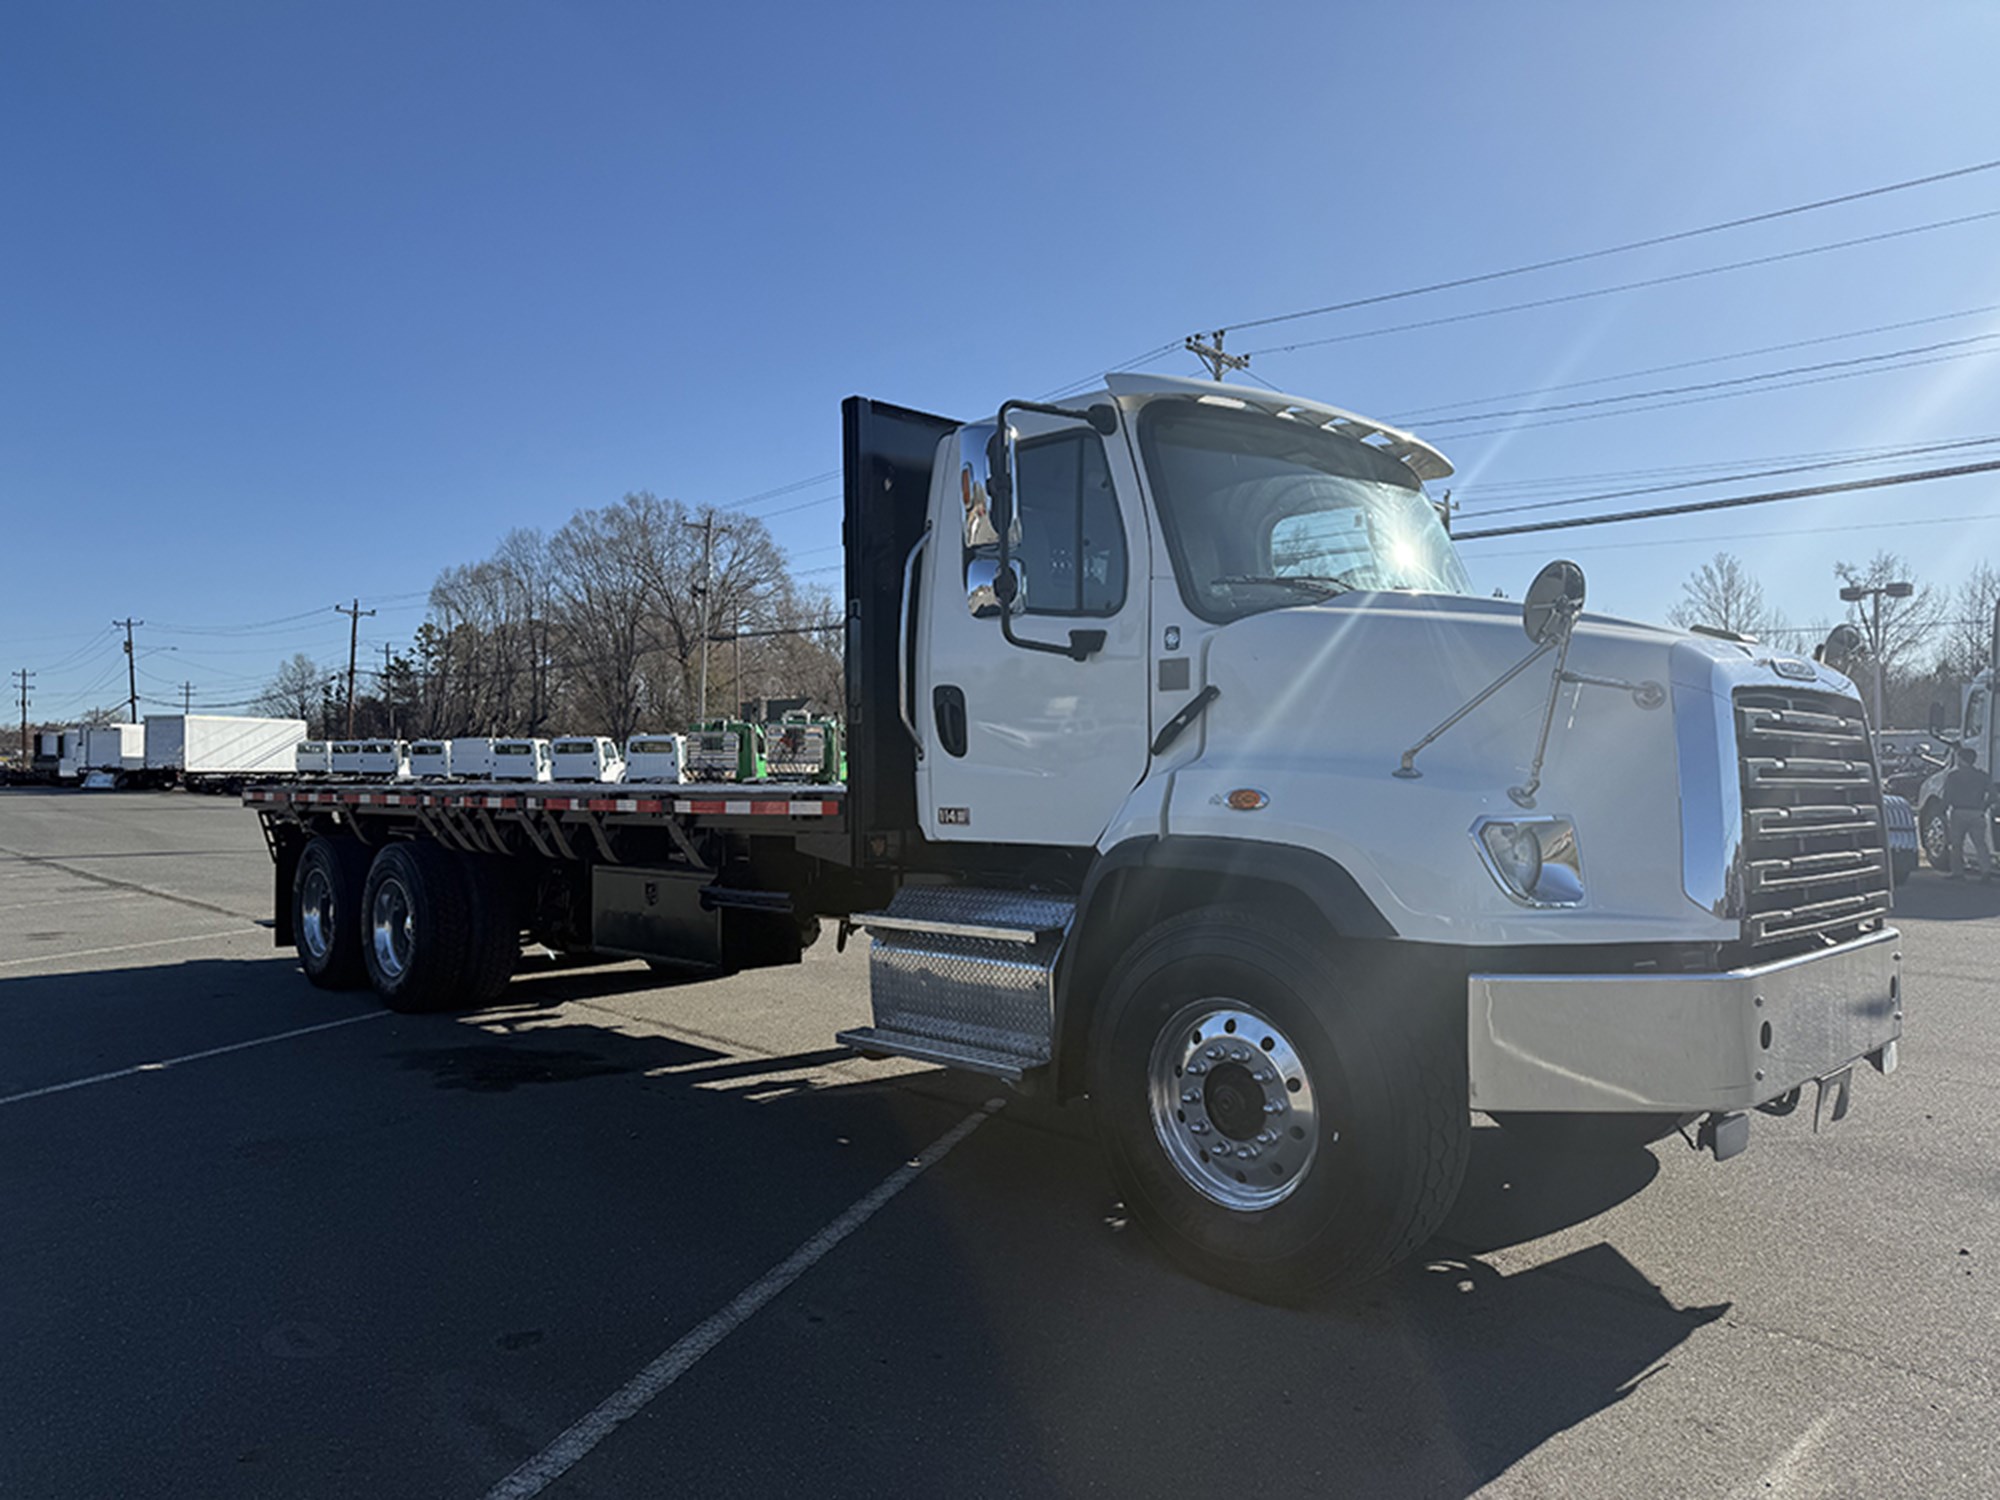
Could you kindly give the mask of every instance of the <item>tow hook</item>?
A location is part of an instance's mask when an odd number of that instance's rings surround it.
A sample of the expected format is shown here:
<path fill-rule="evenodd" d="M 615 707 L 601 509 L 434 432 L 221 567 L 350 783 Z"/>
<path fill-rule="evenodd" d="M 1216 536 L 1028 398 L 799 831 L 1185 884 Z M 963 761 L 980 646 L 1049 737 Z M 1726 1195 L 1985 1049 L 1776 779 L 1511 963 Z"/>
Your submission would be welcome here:
<path fill-rule="evenodd" d="M 1715 1161 L 1725 1161 L 1743 1152 L 1749 1144 L 1750 1120 L 1746 1111 L 1712 1112 L 1699 1123 L 1695 1147 L 1712 1151 Z"/>

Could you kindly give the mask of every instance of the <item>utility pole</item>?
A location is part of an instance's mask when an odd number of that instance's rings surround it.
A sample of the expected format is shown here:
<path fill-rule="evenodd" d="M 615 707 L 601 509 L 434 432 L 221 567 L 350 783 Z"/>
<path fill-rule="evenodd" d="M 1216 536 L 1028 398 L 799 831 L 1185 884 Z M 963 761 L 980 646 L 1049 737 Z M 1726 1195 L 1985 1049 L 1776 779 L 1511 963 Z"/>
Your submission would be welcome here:
<path fill-rule="evenodd" d="M 699 587 L 701 602 L 699 630 L 702 643 L 699 700 L 699 717 L 702 722 L 707 722 L 707 704 L 710 634 L 710 591 L 712 568 L 713 537 L 717 529 L 728 531 L 727 525 L 718 529 L 712 509 L 705 512 L 702 522 L 683 522 L 688 528 L 703 531 L 702 583 Z"/>
<path fill-rule="evenodd" d="M 1207 343 L 1199 335 L 1187 336 L 1183 346 L 1210 367 L 1212 380 L 1222 383 L 1224 370 L 1245 370 L 1250 362 L 1250 356 L 1227 354 L 1223 348 L 1226 330 L 1219 329 L 1212 332 Z"/>
<path fill-rule="evenodd" d="M 363 612 L 359 607 L 358 598 L 354 598 L 350 607 L 334 606 L 334 611 L 348 615 L 351 623 L 350 638 L 350 660 L 347 676 L 346 705 L 346 735 L 351 738 L 354 732 L 355 687 L 358 645 L 358 620 L 365 615 L 371 617 L 377 613 L 373 608 Z"/>
<path fill-rule="evenodd" d="M 142 625 L 144 621 L 128 618 L 122 621 L 112 621 L 113 628 L 122 627 L 125 632 L 124 651 L 128 660 L 128 687 L 130 697 L 127 722 L 137 722 L 136 666 L 132 633 L 135 626 Z"/>
<path fill-rule="evenodd" d="M 738 705 L 739 713 L 743 713 L 746 701 L 743 696 L 741 643 L 742 637 L 742 613 L 740 600 L 737 607 L 732 636 L 733 654 L 733 685 L 732 694 Z"/>
<path fill-rule="evenodd" d="M 183 709 L 184 715 L 191 713 L 191 700 L 194 685 L 189 681 L 184 681 L 181 685 L 183 696 Z"/>
<path fill-rule="evenodd" d="M 393 739 L 396 733 L 395 707 L 390 695 L 389 682 L 393 648 L 392 643 L 384 642 L 381 647 L 384 661 L 380 679 L 382 700 L 390 715 L 390 734 Z"/>
<path fill-rule="evenodd" d="M 21 748 L 22 764 L 26 766 L 32 762 L 32 750 L 30 746 L 28 712 L 31 679 L 38 674 L 26 669 L 19 669 L 12 674 L 18 687 L 21 718 Z"/>

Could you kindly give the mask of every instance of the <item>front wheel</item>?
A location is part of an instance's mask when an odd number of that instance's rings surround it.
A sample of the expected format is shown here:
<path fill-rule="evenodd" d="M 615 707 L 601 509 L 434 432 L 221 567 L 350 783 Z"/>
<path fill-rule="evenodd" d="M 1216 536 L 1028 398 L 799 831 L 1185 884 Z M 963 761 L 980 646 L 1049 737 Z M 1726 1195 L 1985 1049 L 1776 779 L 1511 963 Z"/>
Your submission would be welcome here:
<path fill-rule="evenodd" d="M 1447 986 L 1430 995 L 1407 975 L 1384 975 L 1257 913 L 1231 908 L 1198 910 L 1160 924 L 1135 942 L 1112 975 L 1093 1026 L 1088 1091 L 1111 1171 L 1129 1212 L 1186 1268 L 1217 1285 L 1265 1300 L 1286 1301 L 1385 1271 L 1428 1240 L 1456 1198 L 1469 1150 L 1462 1001 L 1454 1007 Z"/>
<path fill-rule="evenodd" d="M 1944 807 L 1934 803 L 1923 810 L 1920 825 L 1924 855 L 1931 867 L 1942 872 L 1949 872 L 1955 864 L 1948 829 L 1948 820 Z"/>

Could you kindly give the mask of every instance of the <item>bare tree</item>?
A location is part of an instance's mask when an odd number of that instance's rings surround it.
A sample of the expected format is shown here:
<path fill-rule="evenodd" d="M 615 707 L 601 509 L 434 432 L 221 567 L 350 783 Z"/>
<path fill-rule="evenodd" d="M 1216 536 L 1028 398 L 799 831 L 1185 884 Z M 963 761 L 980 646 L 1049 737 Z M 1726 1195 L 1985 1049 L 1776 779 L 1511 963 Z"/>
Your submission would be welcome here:
<path fill-rule="evenodd" d="M 642 693 L 641 665 L 653 643 L 652 609 L 662 555 L 674 546 L 683 512 L 679 505 L 642 492 L 627 495 L 617 506 L 577 512 L 550 540 L 548 553 L 563 620 L 562 642 L 566 676 L 576 689 L 570 710 L 579 715 L 578 733 L 586 726 L 622 739 L 639 727 Z"/>
<path fill-rule="evenodd" d="M 1681 585 L 1683 598 L 1669 612 L 1669 621 L 1684 629 L 1699 625 L 1759 638 L 1782 624 L 1782 617 L 1768 607 L 1761 585 L 1738 558 L 1723 550 L 1692 573 Z"/>
<path fill-rule="evenodd" d="M 2000 604 L 2000 571 L 1981 561 L 1957 588 L 1938 654 L 1938 676 L 1967 680 L 1989 663 L 1996 604 Z"/>
<path fill-rule="evenodd" d="M 259 712 L 278 717 L 305 720 L 309 726 L 320 727 L 328 672 L 303 653 L 298 653 L 282 664 L 254 703 Z"/>

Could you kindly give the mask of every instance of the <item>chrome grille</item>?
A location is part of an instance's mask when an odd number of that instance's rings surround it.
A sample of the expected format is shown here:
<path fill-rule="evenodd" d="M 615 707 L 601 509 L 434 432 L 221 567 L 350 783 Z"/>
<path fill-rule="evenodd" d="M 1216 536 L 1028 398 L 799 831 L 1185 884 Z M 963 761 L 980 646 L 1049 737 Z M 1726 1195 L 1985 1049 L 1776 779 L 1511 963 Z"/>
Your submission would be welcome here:
<path fill-rule="evenodd" d="M 1762 945 L 1818 935 L 1839 936 L 1872 927 L 1890 907 L 1892 883 L 1879 787 L 1864 715 L 1858 702 L 1820 691 L 1758 686 L 1738 689 L 1733 696 L 1745 827 L 1743 858 L 1745 934 L 1753 944 Z"/>

